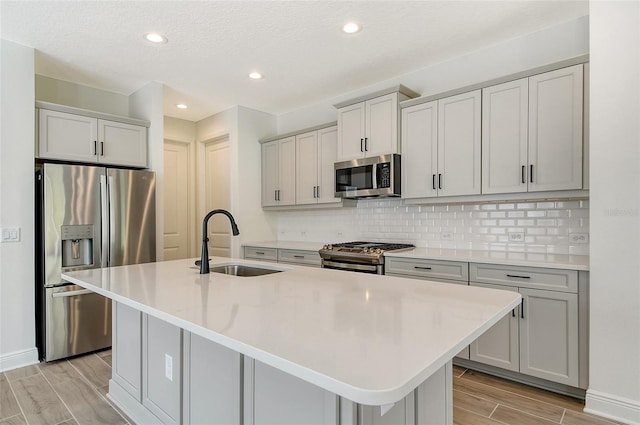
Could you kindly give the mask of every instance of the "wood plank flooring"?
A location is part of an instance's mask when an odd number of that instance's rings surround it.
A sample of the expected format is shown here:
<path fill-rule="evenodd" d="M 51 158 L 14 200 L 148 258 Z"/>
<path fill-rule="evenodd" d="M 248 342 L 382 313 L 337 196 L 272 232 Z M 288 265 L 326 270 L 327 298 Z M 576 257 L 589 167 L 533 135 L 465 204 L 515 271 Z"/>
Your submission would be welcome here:
<path fill-rule="evenodd" d="M 111 350 L 106 350 L 71 359 L 29 366 L 0 374 L 0 425 L 78 425 L 133 424 L 129 419 L 110 403 L 106 396 L 111 375 Z M 579 400 L 454 366 L 454 425 L 610 425 L 616 423 L 582 412 L 584 404 Z"/>

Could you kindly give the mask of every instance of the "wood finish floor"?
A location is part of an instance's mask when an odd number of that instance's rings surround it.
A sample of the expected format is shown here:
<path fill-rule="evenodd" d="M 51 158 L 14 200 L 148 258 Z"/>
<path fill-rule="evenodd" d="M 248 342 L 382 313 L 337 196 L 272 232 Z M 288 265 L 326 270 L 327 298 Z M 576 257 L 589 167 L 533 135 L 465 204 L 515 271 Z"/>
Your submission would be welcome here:
<path fill-rule="evenodd" d="M 107 400 L 108 382 L 111 376 L 111 351 L 107 350 L 71 359 L 25 367 L 0 374 L 0 425 L 82 425 L 129 424 L 133 423 Z M 584 404 L 579 400 L 454 366 L 454 425 L 610 425 L 615 423 L 582 412 Z"/>

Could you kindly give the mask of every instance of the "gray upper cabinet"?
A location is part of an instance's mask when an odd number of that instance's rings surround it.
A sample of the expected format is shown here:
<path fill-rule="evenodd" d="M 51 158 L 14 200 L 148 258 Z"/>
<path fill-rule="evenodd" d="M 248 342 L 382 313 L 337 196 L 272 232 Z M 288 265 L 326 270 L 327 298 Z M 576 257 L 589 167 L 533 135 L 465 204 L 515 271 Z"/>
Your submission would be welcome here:
<path fill-rule="evenodd" d="M 295 168 L 296 160 L 296 138 L 294 136 L 262 144 L 262 206 L 294 205 L 296 192 Z"/>
<path fill-rule="evenodd" d="M 582 178 L 583 80 L 583 64 L 534 76 L 529 78 L 529 191 L 542 191 L 576 189 L 582 188 Z"/>
<path fill-rule="evenodd" d="M 482 89 L 482 193 L 487 194 L 582 189 L 583 65 L 577 65 Z"/>
<path fill-rule="evenodd" d="M 341 201 L 334 197 L 335 185 L 334 164 L 336 160 L 337 146 L 337 126 L 333 126 L 318 130 L 296 135 L 296 205 L 330 203 Z"/>
<path fill-rule="evenodd" d="M 402 148 L 403 198 L 423 198 L 480 194 L 481 187 L 481 90 L 474 91 L 404 108 L 402 112 Z"/>
<path fill-rule="evenodd" d="M 38 158 L 120 165 L 143 168 L 147 166 L 147 128 L 143 126 L 52 110 L 38 109 Z"/>

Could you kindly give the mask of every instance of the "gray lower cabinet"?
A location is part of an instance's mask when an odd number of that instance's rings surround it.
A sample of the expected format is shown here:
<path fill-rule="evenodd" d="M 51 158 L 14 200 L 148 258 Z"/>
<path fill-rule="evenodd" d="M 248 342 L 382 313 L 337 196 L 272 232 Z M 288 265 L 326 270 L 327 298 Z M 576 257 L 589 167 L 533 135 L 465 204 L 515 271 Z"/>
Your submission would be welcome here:
<path fill-rule="evenodd" d="M 113 338 L 112 357 L 112 380 L 118 384 L 139 403 L 142 401 L 141 382 L 142 384 L 142 312 L 117 302 L 112 302 L 112 331 Z"/>
<path fill-rule="evenodd" d="M 404 277 L 454 284 L 468 285 L 468 262 L 440 260 L 435 260 L 416 258 L 390 257 L 385 257 L 385 275 Z M 469 359 L 469 347 L 465 347 L 455 356 L 456 358 Z"/>
<path fill-rule="evenodd" d="M 192 333 L 184 332 L 184 360 L 183 371 L 184 375 L 183 392 L 183 423 L 190 424 L 224 425 L 241 423 L 242 393 L 241 373 L 242 369 L 242 356 L 237 352 L 229 349 Z"/>
<path fill-rule="evenodd" d="M 520 292 L 523 298 L 521 305 L 495 325 L 470 345 L 470 360 L 575 387 L 581 386 L 580 377 L 579 313 L 578 272 L 569 270 L 500 266 L 482 264 L 470 264 L 470 285 L 489 287 Z M 501 285 L 485 283 L 499 281 Z M 546 289 L 535 289 L 537 286 Z"/>
<path fill-rule="evenodd" d="M 247 259 L 276 262 L 280 263 L 300 265 L 315 267 L 320 267 L 321 263 L 321 259 L 317 251 L 279 248 L 269 248 L 257 246 L 244 246 L 244 258 Z"/>
<path fill-rule="evenodd" d="M 142 347 L 143 357 L 143 372 L 142 405 L 159 418 L 165 424 L 180 424 L 182 419 L 182 405 L 181 401 L 182 385 L 182 329 L 157 318 L 143 314 L 143 343 Z"/>

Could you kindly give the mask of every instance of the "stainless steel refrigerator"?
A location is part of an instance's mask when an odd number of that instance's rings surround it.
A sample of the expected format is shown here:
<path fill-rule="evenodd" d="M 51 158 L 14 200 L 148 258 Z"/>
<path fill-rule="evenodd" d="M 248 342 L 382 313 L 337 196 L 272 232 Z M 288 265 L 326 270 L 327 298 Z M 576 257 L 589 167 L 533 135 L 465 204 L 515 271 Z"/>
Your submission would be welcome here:
<path fill-rule="evenodd" d="M 111 346 L 111 303 L 109 299 L 65 281 L 61 277 L 61 272 L 151 262 L 156 260 L 155 173 L 149 171 L 49 163 L 36 166 L 36 337 L 40 359 L 48 361 L 80 354 Z"/>

